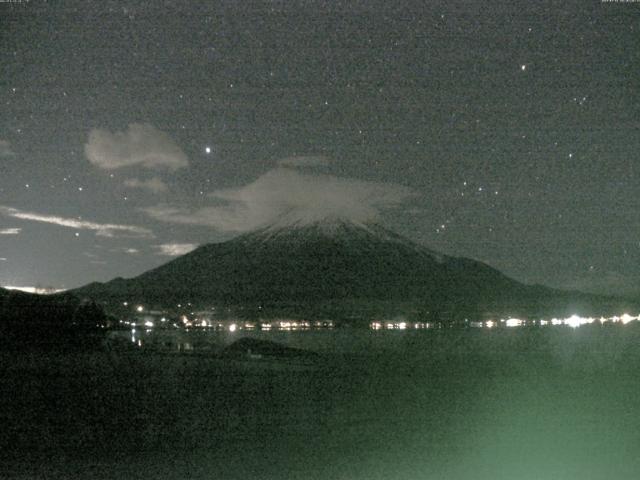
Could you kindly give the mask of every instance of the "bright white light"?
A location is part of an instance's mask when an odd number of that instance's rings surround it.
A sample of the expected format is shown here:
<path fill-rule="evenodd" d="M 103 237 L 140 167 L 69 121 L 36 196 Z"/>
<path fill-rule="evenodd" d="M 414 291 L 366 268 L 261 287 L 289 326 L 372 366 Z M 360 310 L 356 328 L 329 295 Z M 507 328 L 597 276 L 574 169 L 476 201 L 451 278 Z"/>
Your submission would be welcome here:
<path fill-rule="evenodd" d="M 154 325 L 155 324 L 151 321 L 146 321 L 144 325 L 147 327 L 153 327 Z"/>
<path fill-rule="evenodd" d="M 573 328 L 575 328 L 585 324 L 589 324 L 593 323 L 595 319 L 591 317 L 581 317 L 577 315 L 573 315 L 570 317 L 565 319 L 563 323 Z"/>
<path fill-rule="evenodd" d="M 205 152 L 208 154 L 212 153 L 211 152 L 211 148 L 207 146 L 205 149 Z"/>
<path fill-rule="evenodd" d="M 143 312 L 144 308 L 144 307 L 140 305 L 141 306 L 137 306 L 136 310 L 138 311 L 136 312 Z"/>
<path fill-rule="evenodd" d="M 626 313 L 624 313 L 620 318 L 620 319 L 624 325 L 632 321 L 637 319 L 637 317 L 633 317 L 630 315 Z"/>
<path fill-rule="evenodd" d="M 401 322 L 398 324 L 398 328 L 401 330 L 402 330 L 406 329 L 407 325 L 405 322 Z"/>
<path fill-rule="evenodd" d="M 572 315 L 571 317 L 567 318 L 564 320 L 564 324 L 569 326 L 573 328 L 577 328 L 578 327 L 584 323 L 581 318 L 576 315 Z"/>
<path fill-rule="evenodd" d="M 509 327 L 517 327 L 521 326 L 523 322 L 522 321 L 521 319 L 514 318 L 510 318 L 506 320 L 506 326 Z"/>
<path fill-rule="evenodd" d="M 229 325 L 229 331 L 231 332 L 235 332 L 237 328 L 237 325 L 236 324 L 233 324 Z"/>
<path fill-rule="evenodd" d="M 64 291 L 64 289 L 46 288 L 35 287 L 21 286 L 16 286 L 6 285 L 2 287 L 8 290 L 15 290 L 22 291 L 27 293 L 48 294 L 52 294 Z M 3 256 L 0 260 L 2 260 Z"/>
<path fill-rule="evenodd" d="M 494 321 L 490 320 L 486 322 L 486 327 L 488 328 L 492 328 L 497 324 Z"/>

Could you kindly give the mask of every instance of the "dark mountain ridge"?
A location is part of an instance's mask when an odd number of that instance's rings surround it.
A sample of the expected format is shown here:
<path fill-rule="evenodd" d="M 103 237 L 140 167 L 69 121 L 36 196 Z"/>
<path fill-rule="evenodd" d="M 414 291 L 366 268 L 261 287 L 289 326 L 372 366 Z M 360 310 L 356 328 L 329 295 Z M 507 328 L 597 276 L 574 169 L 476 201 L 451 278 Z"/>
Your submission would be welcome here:
<path fill-rule="evenodd" d="M 81 344 L 88 345 L 89 338 L 85 334 L 96 332 L 108 324 L 108 319 L 103 310 L 93 302 L 80 299 L 76 296 L 67 292 L 50 295 L 41 295 L 0 288 L 0 346 L 21 347 L 25 345 L 40 346 L 58 346 L 70 344 L 77 345 Z M 94 337 L 91 341 L 96 341 L 99 337 Z"/>
<path fill-rule="evenodd" d="M 13 325 L 44 325 L 59 326 L 82 325 L 88 324 L 94 327 L 96 322 L 104 322 L 104 313 L 91 301 L 83 300 L 69 292 L 46 295 L 27 293 L 22 291 L 0 288 L 0 326 Z"/>
<path fill-rule="evenodd" d="M 216 305 L 302 305 L 307 310 L 321 304 L 347 302 L 409 304 L 428 310 L 465 309 L 491 311 L 508 306 L 537 305 L 541 303 L 566 300 L 568 293 L 546 287 L 525 285 L 478 261 L 439 254 L 413 242 L 377 224 L 352 222 L 334 218 L 311 222 L 296 221 L 268 226 L 224 242 L 204 245 L 187 254 L 131 279 L 118 278 L 104 284 L 94 283 L 76 290 L 75 294 L 111 304 L 135 301 L 166 308 L 188 302 L 201 306 Z M 596 298 L 573 292 L 574 304 Z"/>

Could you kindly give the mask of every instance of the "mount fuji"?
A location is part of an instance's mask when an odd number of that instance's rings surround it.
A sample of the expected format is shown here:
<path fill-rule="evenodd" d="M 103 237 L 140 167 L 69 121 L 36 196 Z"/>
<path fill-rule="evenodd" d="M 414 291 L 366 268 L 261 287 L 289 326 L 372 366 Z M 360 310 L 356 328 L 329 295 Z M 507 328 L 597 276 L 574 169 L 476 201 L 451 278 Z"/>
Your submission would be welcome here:
<path fill-rule="evenodd" d="M 189 253 L 131 279 L 118 278 L 106 283 L 93 283 L 74 291 L 77 295 L 97 301 L 105 305 L 119 305 L 123 302 L 137 302 L 168 309 L 184 302 L 203 308 L 213 305 L 240 306 L 249 310 L 259 308 L 262 314 L 268 311 L 334 314 L 338 311 L 374 312 L 406 310 L 429 312 L 456 312 L 460 315 L 493 312 L 539 310 L 550 304 L 565 304 L 571 296 L 571 305 L 589 303 L 594 297 L 575 292 L 569 293 L 537 285 L 525 285 L 478 261 L 439 254 L 375 223 L 350 221 L 334 216 L 316 219 L 282 218 L 277 222 L 221 243 L 206 244 Z"/>

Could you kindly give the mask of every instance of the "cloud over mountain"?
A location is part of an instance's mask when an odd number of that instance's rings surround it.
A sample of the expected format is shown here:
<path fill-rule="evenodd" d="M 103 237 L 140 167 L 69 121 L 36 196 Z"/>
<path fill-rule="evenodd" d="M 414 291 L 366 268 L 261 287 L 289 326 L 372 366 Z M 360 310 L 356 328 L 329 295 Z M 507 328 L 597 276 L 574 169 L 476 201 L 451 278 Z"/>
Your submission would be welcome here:
<path fill-rule="evenodd" d="M 90 132 L 88 140 L 84 147 L 86 156 L 91 163 L 100 168 L 110 170 L 126 167 L 138 166 L 150 169 L 164 169 L 172 171 L 188 166 L 187 156 L 177 144 L 165 133 L 148 124 L 132 123 L 125 132 L 113 132 L 103 129 L 94 129 Z"/>
<path fill-rule="evenodd" d="M 142 209 L 151 217 L 161 221 L 180 224 L 210 226 L 222 231 L 235 232 L 248 231 L 286 216 L 297 221 L 313 221 L 330 216 L 340 217 L 355 221 L 376 220 L 383 211 L 399 206 L 413 194 L 410 188 L 395 184 L 373 182 L 298 171 L 295 167 L 318 165 L 317 157 L 299 157 L 286 161 L 287 168 L 280 165 L 245 186 L 218 190 L 209 194 L 213 205 L 194 210 L 171 205 L 158 205 Z"/>
<path fill-rule="evenodd" d="M 168 243 L 162 244 L 156 246 L 160 255 L 169 256 L 180 256 L 190 252 L 199 246 L 197 244 L 189 243 Z"/>

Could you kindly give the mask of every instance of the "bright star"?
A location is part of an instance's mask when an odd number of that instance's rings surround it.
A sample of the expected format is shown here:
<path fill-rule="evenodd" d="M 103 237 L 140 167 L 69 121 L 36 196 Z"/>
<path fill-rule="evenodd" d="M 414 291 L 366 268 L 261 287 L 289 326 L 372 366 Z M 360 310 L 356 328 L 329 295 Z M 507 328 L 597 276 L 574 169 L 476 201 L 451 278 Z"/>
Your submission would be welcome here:
<path fill-rule="evenodd" d="M 205 149 L 206 154 L 210 154 L 211 152 L 211 148 L 207 146 Z"/>

